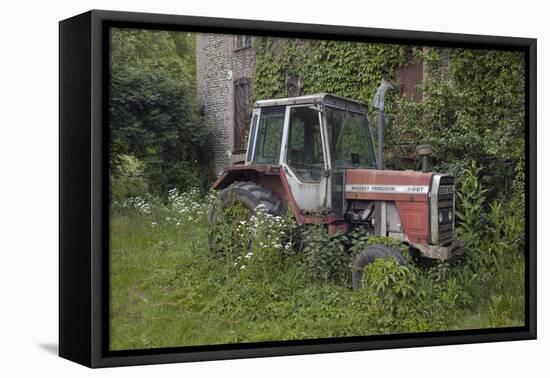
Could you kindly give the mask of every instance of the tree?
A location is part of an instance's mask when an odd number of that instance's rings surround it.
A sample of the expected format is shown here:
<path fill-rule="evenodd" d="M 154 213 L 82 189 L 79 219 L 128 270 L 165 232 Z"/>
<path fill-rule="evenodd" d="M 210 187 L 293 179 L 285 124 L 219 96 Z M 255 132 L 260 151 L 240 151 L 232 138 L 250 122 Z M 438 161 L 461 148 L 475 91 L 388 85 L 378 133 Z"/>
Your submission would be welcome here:
<path fill-rule="evenodd" d="M 111 176 L 113 180 L 122 175 L 123 165 L 121 159 L 125 156 L 131 156 L 143 163 L 143 175 L 151 191 L 163 195 L 171 188 L 186 189 L 193 186 L 205 188 L 210 182 L 212 169 L 208 157 L 210 131 L 200 116 L 196 99 L 195 56 L 195 37 L 192 33 L 125 29 L 113 29 L 111 33 L 111 75 L 109 100 L 110 142 L 110 160 Z"/>

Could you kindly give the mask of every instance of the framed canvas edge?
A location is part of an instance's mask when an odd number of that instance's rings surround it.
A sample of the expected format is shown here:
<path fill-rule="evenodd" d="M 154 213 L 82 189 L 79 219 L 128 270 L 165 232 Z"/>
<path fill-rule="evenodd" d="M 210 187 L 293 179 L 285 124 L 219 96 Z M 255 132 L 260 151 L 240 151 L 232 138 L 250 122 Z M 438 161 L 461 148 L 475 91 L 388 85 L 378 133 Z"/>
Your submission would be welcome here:
<path fill-rule="evenodd" d="M 91 164 L 90 168 L 91 186 L 90 210 L 91 238 L 89 267 L 91 272 L 90 292 L 91 305 L 89 330 L 91 341 L 91 347 L 89 363 L 77 361 L 91 367 L 101 367 L 259 357 L 429 346 L 536 339 L 536 73 L 536 39 L 380 29 L 339 26 L 212 18 L 141 13 L 92 10 L 84 14 L 91 18 L 91 85 L 90 122 Z M 186 351 L 173 348 L 154 350 L 140 350 L 135 355 L 119 355 L 109 352 L 105 332 L 108 327 L 108 286 L 105 281 L 106 254 L 105 241 L 108 234 L 108 220 L 104 219 L 108 211 L 108 189 L 104 182 L 109 167 L 103 157 L 106 139 L 103 127 L 107 122 L 104 91 L 108 79 L 104 61 L 108 40 L 104 27 L 114 24 L 132 24 L 137 27 L 162 28 L 184 28 L 191 27 L 219 32 L 243 32 L 272 34 L 278 31 L 284 35 L 305 34 L 309 37 L 367 39 L 379 42 L 404 43 L 456 47 L 515 49 L 526 52 L 527 85 L 526 134 L 526 169 L 529 180 L 525 187 L 529 200 L 526 220 L 527 244 L 526 320 L 529 326 L 512 329 L 497 329 L 470 331 L 468 335 L 449 332 L 433 334 L 392 335 L 392 339 L 372 337 L 362 341 L 337 341 L 320 340 L 301 345 L 279 345 L 282 343 L 265 343 L 255 346 L 240 343 L 238 347 L 220 346 L 225 349 L 202 351 Z"/>
<path fill-rule="evenodd" d="M 241 349 L 224 349 L 209 351 L 185 352 L 178 351 L 174 352 L 153 352 L 148 354 L 119 356 L 105 356 L 97 360 L 91 367 L 96 368 L 139 365 L 222 360 L 300 355 L 348 352 L 423 347 L 429 347 L 459 345 L 499 342 L 506 342 L 532 340 L 537 338 L 529 331 L 504 331 L 490 334 L 484 333 L 482 329 L 479 334 L 447 336 L 442 335 L 406 338 L 396 338 L 392 340 L 376 340 L 336 343 L 332 341 L 321 341 L 317 344 L 245 347 Z"/>
<path fill-rule="evenodd" d="M 59 271 L 59 356 L 89 366 L 91 365 L 91 347 L 93 343 L 91 329 L 91 304 L 92 292 L 90 284 L 93 273 L 90 259 L 90 244 L 92 235 L 89 222 L 92 210 L 90 202 L 90 151 L 92 147 L 90 137 L 90 118 L 92 110 L 90 105 L 91 87 L 91 11 L 59 23 L 59 259 L 58 263 Z M 77 128 L 71 126 L 75 124 L 83 125 Z"/>

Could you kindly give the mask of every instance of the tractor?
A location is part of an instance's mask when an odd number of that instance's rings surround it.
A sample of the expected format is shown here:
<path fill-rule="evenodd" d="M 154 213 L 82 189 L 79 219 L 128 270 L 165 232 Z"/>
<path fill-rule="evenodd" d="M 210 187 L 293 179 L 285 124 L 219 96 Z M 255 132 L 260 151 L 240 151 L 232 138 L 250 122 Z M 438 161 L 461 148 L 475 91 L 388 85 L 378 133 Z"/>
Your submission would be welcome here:
<path fill-rule="evenodd" d="M 417 146 L 417 153 L 422 159 L 422 171 L 397 171 L 384 169 L 383 160 L 384 97 L 395 86 L 383 79 L 375 97 L 373 106 L 377 109 L 378 146 L 376 155 L 371 132 L 371 123 L 367 106 L 357 101 L 326 93 L 256 101 L 253 108 L 246 151 L 241 162 L 225 168 L 212 187 L 220 192 L 222 207 L 236 202 L 252 212 L 260 205 L 271 215 L 283 215 L 289 205 L 294 219 L 298 225 L 325 224 L 330 234 L 346 233 L 358 226 L 366 228 L 373 235 L 395 238 L 408 246 L 410 251 L 421 258 L 445 260 L 462 253 L 462 242 L 454 240 L 455 206 L 454 176 L 429 172 L 428 157 L 432 151 L 429 145 Z M 353 288 L 362 288 L 363 272 L 377 258 L 395 258 L 401 265 L 407 261 L 399 252 L 385 245 L 374 244 L 361 251 L 354 260 L 352 271 Z M 210 221 L 215 222 L 218 209 L 212 209 Z"/>

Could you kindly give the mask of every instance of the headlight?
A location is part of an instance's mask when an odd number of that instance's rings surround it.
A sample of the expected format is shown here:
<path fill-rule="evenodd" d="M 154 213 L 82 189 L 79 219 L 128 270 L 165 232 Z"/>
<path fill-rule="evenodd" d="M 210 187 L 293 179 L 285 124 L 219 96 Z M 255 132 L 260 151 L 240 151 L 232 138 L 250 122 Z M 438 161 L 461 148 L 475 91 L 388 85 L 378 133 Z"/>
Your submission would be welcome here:
<path fill-rule="evenodd" d="M 449 211 L 448 214 L 448 220 L 451 221 L 452 221 L 452 211 Z"/>

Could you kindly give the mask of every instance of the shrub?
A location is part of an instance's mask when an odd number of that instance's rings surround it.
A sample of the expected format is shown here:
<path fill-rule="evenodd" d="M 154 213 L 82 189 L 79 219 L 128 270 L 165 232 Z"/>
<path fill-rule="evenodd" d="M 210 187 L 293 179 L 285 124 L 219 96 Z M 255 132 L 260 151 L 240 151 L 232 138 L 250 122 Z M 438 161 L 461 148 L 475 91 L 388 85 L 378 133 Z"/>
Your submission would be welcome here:
<path fill-rule="evenodd" d="M 148 191 L 148 185 L 143 173 L 143 163 L 133 156 L 131 155 L 121 154 L 117 161 L 117 165 L 110 175 L 110 191 L 112 200 L 119 201 L 132 197 L 144 196 Z"/>
<path fill-rule="evenodd" d="M 237 261 L 232 264 L 240 270 L 245 272 L 248 278 L 253 278 L 261 280 L 270 279 L 274 273 L 285 269 L 288 259 L 292 254 L 292 242 L 288 237 L 293 224 L 290 218 L 279 216 L 274 216 L 268 213 L 263 206 L 258 206 L 248 221 L 241 221 L 239 227 L 248 237 L 248 248 L 241 248 L 237 257 Z"/>
<path fill-rule="evenodd" d="M 211 158 L 212 136 L 211 129 L 205 122 L 199 111 L 196 96 L 195 63 L 195 38 L 192 34 L 161 31 L 150 31 L 114 28 L 111 37 L 111 48 L 109 100 L 110 170 L 113 176 L 119 176 L 118 168 L 126 155 L 132 155 L 142 163 L 143 178 L 147 181 L 149 191 L 163 197 L 171 188 L 176 187 L 186 190 L 196 186 L 206 191 L 213 178 L 213 167 Z"/>
<path fill-rule="evenodd" d="M 503 323 L 501 316 L 506 316 L 508 320 L 524 322 L 524 260 L 522 252 L 524 248 L 524 214 L 515 207 L 516 201 L 499 199 L 487 204 L 485 190 L 480 183 L 481 168 L 473 161 L 463 174 L 464 178 L 458 188 L 458 210 L 459 237 L 465 241 L 466 251 L 464 265 L 455 269 L 455 277 L 464 288 L 466 302 L 485 308 L 492 318 L 491 323 Z"/>
<path fill-rule="evenodd" d="M 302 252 L 304 256 L 303 266 L 310 277 L 326 282 L 333 280 L 339 282 L 345 282 L 349 279 L 350 267 L 350 259 L 349 254 L 345 247 L 345 243 L 349 241 L 347 236 L 339 234 L 330 237 L 325 226 L 320 226 L 307 227 L 302 234 L 304 248 Z"/>

